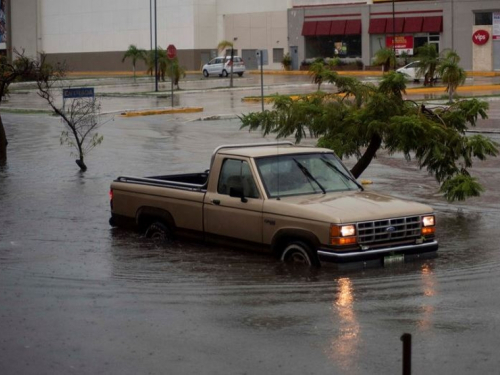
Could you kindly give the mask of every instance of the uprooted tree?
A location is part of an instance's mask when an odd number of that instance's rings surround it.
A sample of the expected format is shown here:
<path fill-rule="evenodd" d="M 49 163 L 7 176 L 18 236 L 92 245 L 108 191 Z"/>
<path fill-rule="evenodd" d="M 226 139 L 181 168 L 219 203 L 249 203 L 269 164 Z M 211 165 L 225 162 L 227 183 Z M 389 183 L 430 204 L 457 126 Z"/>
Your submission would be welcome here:
<path fill-rule="evenodd" d="M 440 185 L 440 190 L 449 201 L 464 200 L 469 197 L 479 196 L 483 189 L 479 182 L 469 172 L 475 159 L 483 160 L 490 156 L 498 156 L 498 144 L 481 135 L 466 136 L 467 128 L 476 126 L 478 118 L 487 118 L 488 104 L 477 99 L 461 100 L 449 106 L 431 109 L 422 104 L 402 98 L 406 87 L 403 75 L 392 72 L 385 75 L 378 86 L 361 82 L 355 78 L 343 77 L 332 71 L 328 77 L 328 82 L 336 84 L 339 92 L 335 96 L 324 94 L 303 96 L 297 101 L 285 96 L 276 98 L 273 109 L 241 116 L 242 128 L 247 127 L 250 131 L 261 129 L 264 135 L 276 134 L 277 138 L 295 136 L 297 144 L 306 136 L 318 137 L 318 146 L 332 148 L 340 158 L 357 157 L 357 162 L 350 171 L 357 179 L 369 165 L 379 150 L 384 149 L 390 153 L 402 152 L 408 161 L 415 158 L 420 168 L 424 168 L 435 177 Z"/>
<path fill-rule="evenodd" d="M 9 87 L 13 82 L 30 79 L 34 74 L 36 70 L 36 61 L 25 56 L 23 52 L 19 53 L 15 52 L 16 57 L 12 63 L 8 62 L 6 56 L 0 56 L 0 106 L 2 101 L 8 94 Z M 0 112 L 0 165 L 4 165 L 7 160 L 7 147 L 8 143 Z"/>
<path fill-rule="evenodd" d="M 36 82 L 38 89 L 38 94 L 41 98 L 45 99 L 53 111 L 60 117 L 66 128 L 61 134 L 60 139 L 61 145 L 66 145 L 77 150 L 77 154 L 71 153 L 79 158 L 75 161 L 82 171 L 86 171 L 87 167 L 84 161 L 85 156 L 94 148 L 103 141 L 103 137 L 95 131 L 103 124 L 100 112 L 100 104 L 94 97 L 70 99 L 67 99 L 61 107 L 56 104 L 56 92 L 62 93 L 63 88 L 69 88 L 63 84 L 67 69 L 64 64 L 58 64 L 52 65 L 46 62 L 46 57 L 42 54 L 37 64 L 38 68 L 36 78 Z"/>

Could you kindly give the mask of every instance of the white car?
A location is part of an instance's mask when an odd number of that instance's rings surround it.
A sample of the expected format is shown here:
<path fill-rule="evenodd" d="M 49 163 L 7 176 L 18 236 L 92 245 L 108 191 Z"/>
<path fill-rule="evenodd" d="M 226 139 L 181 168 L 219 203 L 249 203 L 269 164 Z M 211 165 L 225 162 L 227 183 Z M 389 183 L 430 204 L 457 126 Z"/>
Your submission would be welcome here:
<path fill-rule="evenodd" d="M 419 67 L 420 62 L 419 61 L 415 61 L 408 64 L 407 65 L 396 70 L 399 73 L 407 75 L 408 79 L 413 81 L 416 82 L 420 81 L 421 78 L 423 78 L 421 75 L 417 74 Z M 436 71 L 435 71 L 435 75 L 434 80 L 436 80 L 439 78 Z"/>
<path fill-rule="evenodd" d="M 230 74 L 231 70 L 231 56 L 222 56 L 213 59 L 202 67 L 203 76 L 208 77 L 216 74 L 220 76 L 226 77 Z M 242 58 L 238 56 L 233 56 L 233 74 L 237 74 L 241 77 L 245 71 L 245 66 L 244 62 Z"/>

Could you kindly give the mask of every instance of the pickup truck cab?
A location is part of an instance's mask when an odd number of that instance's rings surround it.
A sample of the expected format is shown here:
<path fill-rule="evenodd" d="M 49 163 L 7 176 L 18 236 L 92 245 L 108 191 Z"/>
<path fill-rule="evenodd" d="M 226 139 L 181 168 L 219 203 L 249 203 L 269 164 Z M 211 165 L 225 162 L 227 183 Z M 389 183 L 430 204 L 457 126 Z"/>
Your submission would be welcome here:
<path fill-rule="evenodd" d="M 329 149 L 295 146 L 289 142 L 274 143 L 220 146 L 213 152 L 209 171 L 201 173 L 150 177 L 145 178 L 121 176 L 111 183 L 111 225 L 133 227 L 145 233 L 147 237 L 163 239 L 172 235 L 192 237 L 213 243 L 250 248 L 275 254 L 282 261 L 318 266 L 324 261 L 342 262 L 354 260 L 382 259 L 389 256 L 403 258 L 410 254 L 432 252 L 439 248 L 435 236 L 435 218 L 432 207 L 364 190 L 334 153 Z"/>

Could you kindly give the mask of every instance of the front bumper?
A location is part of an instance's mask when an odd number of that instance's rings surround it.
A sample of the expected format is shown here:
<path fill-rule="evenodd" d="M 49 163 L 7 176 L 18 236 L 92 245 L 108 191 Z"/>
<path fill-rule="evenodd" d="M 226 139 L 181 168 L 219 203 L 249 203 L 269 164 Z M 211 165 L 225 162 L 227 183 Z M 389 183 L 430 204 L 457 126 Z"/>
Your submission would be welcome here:
<path fill-rule="evenodd" d="M 384 256 L 400 254 L 409 255 L 438 251 L 438 242 L 434 240 L 420 244 L 414 244 L 383 248 L 361 251 L 341 252 L 337 252 L 327 249 L 318 249 L 318 256 L 320 261 L 333 262 L 339 262 L 362 261 L 383 258 Z"/>

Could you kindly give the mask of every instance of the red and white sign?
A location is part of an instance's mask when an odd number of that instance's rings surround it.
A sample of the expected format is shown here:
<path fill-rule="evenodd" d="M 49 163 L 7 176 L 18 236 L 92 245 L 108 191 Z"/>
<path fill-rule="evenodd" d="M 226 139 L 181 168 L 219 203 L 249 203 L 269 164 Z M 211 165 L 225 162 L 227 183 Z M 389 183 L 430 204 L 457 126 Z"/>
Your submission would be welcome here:
<path fill-rule="evenodd" d="M 413 55 L 414 47 L 414 38 L 411 34 L 406 36 L 395 36 L 395 45 L 396 55 L 399 55 L 404 52 L 409 55 Z M 386 48 L 392 49 L 394 44 L 394 36 L 386 36 Z"/>
<path fill-rule="evenodd" d="M 472 38 L 473 43 L 477 45 L 483 45 L 487 43 L 490 37 L 490 34 L 485 30 L 477 30 L 477 31 L 473 33 Z"/>
<path fill-rule="evenodd" d="M 171 44 L 167 48 L 167 57 L 170 59 L 174 59 L 177 55 L 177 50 L 175 46 Z"/>

